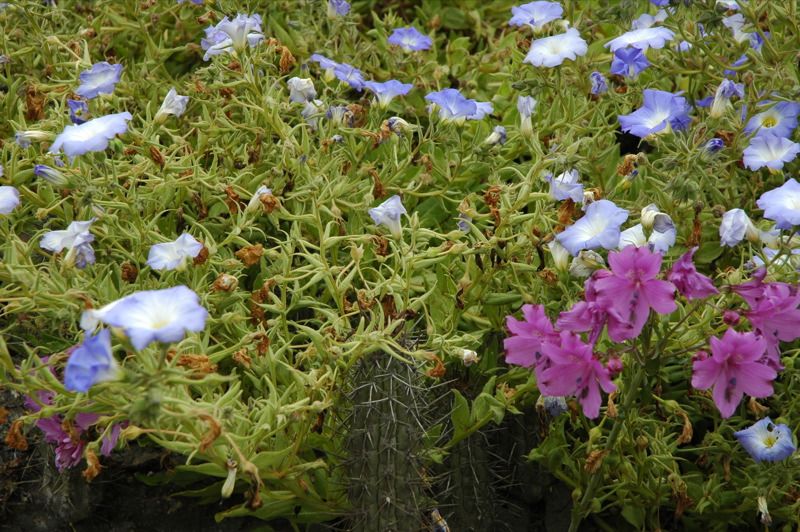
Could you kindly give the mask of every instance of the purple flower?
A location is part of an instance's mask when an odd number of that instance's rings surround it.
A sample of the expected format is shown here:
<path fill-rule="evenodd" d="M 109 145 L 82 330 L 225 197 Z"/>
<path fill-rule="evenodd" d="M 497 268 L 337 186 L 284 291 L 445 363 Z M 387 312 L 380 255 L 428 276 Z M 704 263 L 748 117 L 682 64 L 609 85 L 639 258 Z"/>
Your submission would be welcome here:
<path fill-rule="evenodd" d="M 581 249 L 595 249 L 601 247 L 607 249 L 613 249 L 618 245 L 621 225 L 628 219 L 628 211 L 617 207 L 614 203 L 608 200 L 600 200 L 589 204 L 586 208 L 584 216 L 556 236 L 557 240 L 575 257 Z"/>
<path fill-rule="evenodd" d="M 341 81 L 346 83 L 359 92 L 363 90 L 364 82 L 363 73 L 351 65 L 344 63 L 339 63 L 333 69 L 334 75 Z"/>
<path fill-rule="evenodd" d="M 752 138 L 749 145 L 743 152 L 743 162 L 746 168 L 754 171 L 764 167 L 766 167 L 771 170 L 778 170 L 782 169 L 785 163 L 790 162 L 795 159 L 800 150 L 800 144 L 793 142 L 787 138 L 767 133 L 763 134 L 759 133 L 758 135 Z"/>
<path fill-rule="evenodd" d="M 676 287 L 678 292 L 688 299 L 702 299 L 718 293 L 718 292 L 711 279 L 697 271 L 693 262 L 693 256 L 699 247 L 695 246 L 679 258 L 673 265 L 666 278 Z"/>
<path fill-rule="evenodd" d="M 433 104 L 438 108 L 439 118 L 444 121 L 462 121 L 475 115 L 478 111 L 477 103 L 474 100 L 465 98 L 457 89 L 448 88 L 441 91 L 433 92 L 426 95 L 425 99 Z"/>
<path fill-rule="evenodd" d="M 64 176 L 62 172 L 54 168 L 44 165 L 35 165 L 33 174 L 44 179 L 51 184 L 55 186 L 63 186 L 68 184 L 68 179 Z"/>
<path fill-rule="evenodd" d="M 557 20 L 561 18 L 563 14 L 563 8 L 559 3 L 546 1 L 535 1 L 523 5 L 512 7 L 511 10 L 513 15 L 508 24 L 517 27 L 527 25 L 537 32 L 543 29 L 544 25 L 549 22 Z"/>
<path fill-rule="evenodd" d="M 777 229 L 783 229 L 788 230 L 796 226 L 800 225 L 800 183 L 792 177 L 782 185 L 782 186 L 764 193 L 757 201 L 758 207 L 764 210 L 764 218 L 775 221 Z"/>
<path fill-rule="evenodd" d="M 647 28 L 632 30 L 608 42 L 605 46 L 612 52 L 622 48 L 631 47 L 638 48 L 642 50 L 646 50 L 651 47 L 657 49 L 663 48 L 667 42 L 671 41 L 674 37 L 674 33 L 669 29 L 662 27 Z"/>
<path fill-rule="evenodd" d="M 414 27 L 403 27 L 401 28 L 396 28 L 388 38 L 388 43 L 399 47 L 406 51 L 420 51 L 430 49 L 432 45 L 432 39 L 428 36 L 421 33 Z"/>
<path fill-rule="evenodd" d="M 86 122 L 86 118 L 89 113 L 88 105 L 85 101 L 68 99 L 67 104 L 70 114 L 70 118 L 73 124 L 81 124 Z"/>
<path fill-rule="evenodd" d="M 363 86 L 374 93 L 377 99 L 379 106 L 383 108 L 387 107 L 395 97 L 406 95 L 414 86 L 409 83 L 405 83 L 395 80 L 390 80 L 385 82 L 365 81 Z"/>
<path fill-rule="evenodd" d="M 546 178 L 550 185 L 549 194 L 556 200 L 563 200 L 570 199 L 576 203 L 583 203 L 584 198 L 583 185 L 577 181 L 580 179 L 577 170 L 573 169 L 554 177 L 550 173 Z"/>
<path fill-rule="evenodd" d="M 402 235 L 401 220 L 401 216 L 408 213 L 402 203 L 401 198 L 397 195 L 393 195 L 377 207 L 369 209 L 368 213 L 375 224 L 387 226 L 394 237 L 399 239 Z"/>
<path fill-rule="evenodd" d="M 745 393 L 756 398 L 768 397 L 773 394 L 773 381 L 777 375 L 776 371 L 762 360 L 767 347 L 766 340 L 752 332 L 740 333 L 728 328 L 722 338 L 712 337 L 710 341 L 712 356 L 702 359 L 698 359 L 693 362 L 692 386 L 697 389 L 705 390 L 713 387 L 712 397 L 723 418 L 732 416 Z"/>
<path fill-rule="evenodd" d="M 608 322 L 608 334 L 613 341 L 618 342 L 638 337 L 648 318 L 650 309 L 660 314 L 668 314 L 677 309 L 674 296 L 675 287 L 672 283 L 657 279 L 662 261 L 662 256 L 644 247 L 628 246 L 621 251 L 609 253 L 608 259 L 612 275 L 597 280 L 594 285 L 597 295 L 597 300 L 618 323 Z"/>
<path fill-rule="evenodd" d="M 748 428 L 734 433 L 739 442 L 757 463 L 764 461 L 769 462 L 777 462 L 788 458 L 797 450 L 794 442 L 791 429 L 785 424 L 776 425 L 767 417 L 760 420 Z"/>
<path fill-rule="evenodd" d="M 570 28 L 565 33 L 539 39 L 532 42 L 531 47 L 523 62 L 538 67 L 555 67 L 560 65 L 567 59 L 575 61 L 577 57 L 585 55 L 588 50 L 588 46 L 585 40 L 582 39 L 578 30 L 574 28 Z"/>
<path fill-rule="evenodd" d="M 351 6 L 347 1 L 343 0 L 328 0 L 327 7 L 327 13 L 330 18 L 334 18 L 338 16 L 346 16 L 350 12 Z"/>
<path fill-rule="evenodd" d="M 106 149 L 110 140 L 118 134 L 126 133 L 128 127 L 127 122 L 133 118 L 129 112 L 121 112 L 96 118 L 79 125 L 70 125 L 65 127 L 62 133 L 58 135 L 48 151 L 52 154 L 58 154 L 62 147 L 64 152 L 70 159 L 83 154 L 94 151 L 101 151 Z"/>
<path fill-rule="evenodd" d="M 161 106 L 153 119 L 158 122 L 164 120 L 169 115 L 180 117 L 185 112 L 189 97 L 177 94 L 177 92 L 174 88 L 170 88 Z"/>
<path fill-rule="evenodd" d="M 756 330 L 767 342 L 769 347 L 773 347 L 776 353 L 779 341 L 790 342 L 800 337 L 800 294 L 796 285 L 775 282 L 762 284 L 760 292 L 751 292 L 746 298 L 742 291 L 736 291 L 747 300 L 750 310 L 744 314 Z M 778 356 L 776 362 L 780 365 L 780 360 Z"/>
<path fill-rule="evenodd" d="M 65 263 L 69 264 L 74 262 L 77 268 L 81 269 L 90 264 L 94 264 L 95 260 L 95 255 L 91 245 L 95 237 L 89 232 L 89 228 L 94 221 L 93 219 L 86 221 L 72 221 L 66 230 L 62 230 L 50 231 L 43 236 L 40 242 L 40 247 L 46 250 L 56 253 L 60 252 L 65 249 L 69 249 L 64 259 Z"/>
<path fill-rule="evenodd" d="M 644 101 L 642 107 L 628 115 L 620 115 L 618 119 L 623 131 L 630 133 L 639 137 L 644 138 L 651 134 L 673 130 L 678 131 L 687 129 L 690 122 L 688 114 L 690 108 L 684 98 L 670 92 L 648 89 L 644 89 L 643 94 Z"/>
<path fill-rule="evenodd" d="M 627 48 L 620 48 L 615 51 L 611 66 L 611 73 L 624 76 L 635 77 L 647 68 L 650 64 L 642 50 L 637 48 L 629 47 Z"/>
<path fill-rule="evenodd" d="M 64 383 L 67 390 L 86 393 L 95 383 L 117 379 L 118 365 L 111 352 L 110 330 L 104 329 L 93 335 L 87 333 L 83 343 L 72 352 L 66 365 L 64 377 Z"/>
<path fill-rule="evenodd" d="M 171 270 L 182 269 L 187 260 L 197 257 L 203 248 L 203 244 L 198 241 L 188 233 L 184 233 L 174 241 L 154 245 L 150 248 L 147 263 L 153 270 Z"/>
<path fill-rule="evenodd" d="M 608 84 L 606 79 L 601 73 L 597 71 L 593 71 L 590 75 L 591 87 L 591 94 L 596 95 L 603 94 L 608 91 Z"/>
<path fill-rule="evenodd" d="M 512 316 L 506 316 L 506 326 L 512 335 L 504 339 L 505 359 L 508 364 L 530 367 L 538 365 L 542 360 L 542 344 L 546 341 L 557 341 L 558 334 L 547 316 L 542 305 L 528 305 L 522 306 L 523 316 L 522 321 L 516 319 Z"/>
<path fill-rule="evenodd" d="M 607 393 L 615 392 L 617 388 L 611 380 L 610 371 L 593 355 L 593 345 L 584 343 L 578 335 L 566 331 L 560 333 L 560 343 L 545 342 L 541 347 L 548 363 L 547 367 L 537 366 L 537 383 L 540 390 L 544 395 L 555 396 L 575 395 L 582 407 L 584 415 L 591 419 L 599 416 L 601 401 L 600 388 Z"/>
<path fill-rule="evenodd" d="M 224 18 L 215 26 L 209 26 L 205 31 L 207 37 L 201 40 L 202 49 L 206 52 L 203 59 L 207 62 L 211 57 L 236 50 L 242 50 L 249 46 L 254 47 L 264 39 L 261 28 L 262 18 L 258 15 L 252 15 L 238 14 L 234 19 Z"/>
<path fill-rule="evenodd" d="M 204 329 L 208 313 L 200 304 L 197 294 L 185 286 L 177 286 L 165 289 L 135 292 L 100 309 L 85 311 L 80 324 L 85 329 L 92 330 L 99 320 L 109 326 L 122 329 L 135 349 L 140 351 L 153 342 L 173 343 L 183 339 L 186 331 L 199 332 Z"/>
<path fill-rule="evenodd" d="M 756 131 L 758 136 L 768 134 L 772 134 L 776 136 L 789 138 L 798 124 L 798 115 L 800 115 L 800 103 L 783 101 L 776 104 L 766 111 L 757 114 L 749 120 L 744 129 L 745 133 L 750 134 Z"/>
<path fill-rule="evenodd" d="M 736 245 L 746 238 L 751 241 L 757 241 L 759 237 L 759 233 L 750 219 L 744 211 L 738 207 L 725 212 L 723 216 L 719 231 L 722 246 L 727 246 L 732 247 Z"/>
<path fill-rule="evenodd" d="M 95 64 L 88 70 L 84 71 L 79 75 L 81 84 L 74 92 L 83 98 L 90 99 L 94 98 L 100 94 L 109 94 L 113 93 L 115 86 L 120 80 L 123 67 L 121 64 L 112 65 L 104 61 Z"/>
<path fill-rule="evenodd" d="M 202 5 L 204 1 L 204 0 L 187 0 L 194 4 L 197 5 Z M 180 4 L 184 3 L 186 0 L 177 0 L 177 3 Z"/>
<path fill-rule="evenodd" d="M 0 215 L 9 215 L 20 203 L 20 198 L 19 191 L 15 188 L 11 186 L 0 186 Z"/>

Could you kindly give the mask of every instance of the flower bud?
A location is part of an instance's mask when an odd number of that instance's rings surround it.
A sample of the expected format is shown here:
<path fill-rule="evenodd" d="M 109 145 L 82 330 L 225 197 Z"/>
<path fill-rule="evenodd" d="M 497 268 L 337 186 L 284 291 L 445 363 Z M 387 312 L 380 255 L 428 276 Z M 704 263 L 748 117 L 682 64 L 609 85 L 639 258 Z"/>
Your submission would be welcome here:
<path fill-rule="evenodd" d="M 237 462 L 233 460 L 229 459 L 226 464 L 228 471 L 226 479 L 222 487 L 221 492 L 221 498 L 225 499 L 230 497 L 232 495 L 235 485 L 238 466 Z"/>

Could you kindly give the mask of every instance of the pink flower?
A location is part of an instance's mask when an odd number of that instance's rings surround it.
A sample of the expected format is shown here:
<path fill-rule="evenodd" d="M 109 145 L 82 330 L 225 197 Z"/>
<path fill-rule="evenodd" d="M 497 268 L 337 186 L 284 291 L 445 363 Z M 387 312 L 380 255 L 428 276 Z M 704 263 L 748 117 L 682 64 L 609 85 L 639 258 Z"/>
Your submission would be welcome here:
<path fill-rule="evenodd" d="M 558 396 L 575 395 L 582 406 L 584 414 L 590 418 L 598 418 L 601 402 L 600 387 L 609 394 L 617 389 L 611 380 L 610 371 L 593 355 L 593 345 L 584 343 L 578 335 L 565 331 L 560 333 L 560 344 L 555 342 L 544 342 L 541 349 L 549 362 L 549 367 L 541 370 L 537 368 L 537 380 L 540 391 L 546 396 Z"/>
<path fill-rule="evenodd" d="M 739 333 L 729 328 L 721 339 L 712 336 L 710 343 L 712 356 L 702 359 L 698 358 L 693 363 L 692 387 L 703 390 L 713 387 L 712 397 L 723 418 L 731 417 L 745 393 L 753 397 L 761 398 L 770 396 L 773 392 L 772 382 L 778 373 L 764 361 L 763 356 L 767 347 L 767 342 L 753 332 Z"/>
<path fill-rule="evenodd" d="M 704 275 L 697 272 L 692 260 L 694 254 L 699 247 L 694 247 L 679 258 L 673 265 L 671 270 L 667 276 L 667 279 L 674 284 L 680 294 L 684 296 L 688 299 L 701 299 L 712 295 L 718 292 L 711 279 Z"/>
<path fill-rule="evenodd" d="M 507 326 L 512 335 L 504 340 L 504 346 L 506 353 L 505 359 L 507 363 L 527 367 L 538 365 L 541 361 L 541 350 L 542 342 L 557 335 L 552 324 L 546 315 L 542 305 L 524 305 L 522 309 L 525 320 L 520 321 L 511 316 L 507 316 L 506 320 Z"/>
<path fill-rule="evenodd" d="M 651 309 L 661 314 L 671 313 L 677 308 L 674 299 L 675 286 L 669 282 L 657 279 L 662 259 L 660 253 L 654 253 L 645 247 L 628 246 L 621 251 L 608 254 L 612 275 L 596 280 L 597 301 L 609 312 L 608 332 L 611 339 L 616 342 L 637 337 L 641 332 Z"/>

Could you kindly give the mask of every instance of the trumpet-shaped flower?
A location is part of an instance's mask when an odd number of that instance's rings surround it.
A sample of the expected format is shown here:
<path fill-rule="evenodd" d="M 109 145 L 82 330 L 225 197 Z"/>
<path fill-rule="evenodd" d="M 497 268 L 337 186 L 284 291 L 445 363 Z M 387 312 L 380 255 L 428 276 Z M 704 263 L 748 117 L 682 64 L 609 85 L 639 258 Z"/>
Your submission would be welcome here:
<path fill-rule="evenodd" d="M 800 114 L 800 103 L 783 101 L 776 104 L 767 110 L 757 114 L 748 121 L 744 129 L 745 133 L 750 134 L 756 132 L 757 135 L 772 134 L 776 136 L 789 138 L 798 125 L 798 117 Z"/>
<path fill-rule="evenodd" d="M 523 315 L 522 321 L 516 319 L 512 316 L 506 316 L 506 326 L 512 335 L 504 339 L 505 359 L 507 363 L 527 367 L 537 366 L 542 360 L 542 346 L 544 342 L 557 340 L 558 333 L 554 329 L 542 305 L 523 305 L 522 309 Z"/>
<path fill-rule="evenodd" d="M 234 19 L 224 18 L 215 26 L 209 26 L 205 31 L 207 37 L 201 40 L 202 49 L 206 51 L 203 60 L 208 61 L 211 57 L 236 50 L 244 50 L 247 46 L 254 47 L 264 39 L 261 28 L 262 18 L 258 15 L 252 15 L 238 14 Z"/>
<path fill-rule="evenodd" d="M 127 122 L 133 118 L 129 112 L 122 112 L 93 119 L 79 125 L 70 125 L 65 127 L 62 133 L 58 135 L 49 149 L 49 153 L 56 154 L 61 150 L 71 159 L 75 157 L 89 152 L 105 150 L 109 143 L 116 135 L 125 133 L 128 127 Z"/>
<path fill-rule="evenodd" d="M 11 213 L 20 203 L 20 198 L 19 191 L 15 188 L 11 186 L 0 186 L 0 215 L 6 215 Z"/>
<path fill-rule="evenodd" d="M 287 87 L 289 88 L 290 92 L 289 98 L 290 102 L 303 103 L 316 99 L 317 93 L 312 80 L 308 78 L 291 77 L 287 82 Z"/>
<path fill-rule="evenodd" d="M 800 225 L 800 183 L 792 177 L 780 187 L 764 193 L 757 201 L 758 207 L 764 210 L 764 218 L 775 221 L 777 229 L 782 229 L 789 230 L 796 226 Z"/>
<path fill-rule="evenodd" d="M 401 198 L 397 195 L 393 195 L 377 207 L 369 209 L 368 213 L 376 225 L 383 225 L 387 226 L 392 234 L 396 238 L 400 238 L 402 234 L 401 222 L 401 216 L 408 213 L 402 203 Z"/>
<path fill-rule="evenodd" d="M 420 51 L 430 49 L 432 45 L 432 39 L 428 36 L 421 33 L 414 27 L 403 27 L 401 28 L 396 28 L 388 38 L 388 43 L 397 46 L 406 51 Z"/>
<path fill-rule="evenodd" d="M 728 328 L 722 338 L 712 337 L 710 341 L 712 356 L 695 360 L 693 364 L 692 387 L 703 390 L 713 388 L 712 397 L 723 418 L 728 418 L 733 414 L 745 393 L 756 398 L 769 397 L 773 392 L 773 381 L 777 374 L 775 370 L 764 362 L 762 358 L 767 348 L 767 342 L 761 337 L 752 332 L 740 333 Z"/>
<path fill-rule="evenodd" d="M 520 115 L 520 130 L 523 135 L 529 136 L 533 134 L 532 119 L 532 114 L 538 102 L 533 97 L 529 96 L 524 96 L 520 95 L 517 100 L 517 109 Z"/>
<path fill-rule="evenodd" d="M 150 248 L 147 263 L 153 270 L 170 270 L 181 269 L 187 260 L 197 257 L 203 248 L 203 244 L 198 241 L 188 233 L 184 233 L 174 241 L 154 245 Z"/>
<path fill-rule="evenodd" d="M 187 331 L 198 332 L 203 331 L 208 313 L 200 304 L 197 294 L 183 285 L 165 289 L 136 292 L 95 311 L 85 311 L 80 324 L 90 326 L 100 321 L 109 326 L 122 329 L 135 349 L 141 350 L 154 342 L 172 343 L 183 339 Z"/>
<path fill-rule="evenodd" d="M 629 246 L 618 252 L 610 252 L 608 259 L 612 275 L 606 276 L 596 281 L 594 287 L 597 293 L 597 300 L 619 323 L 609 322 L 608 331 L 610 338 L 616 342 L 638 337 L 648 317 L 651 309 L 660 314 L 669 314 L 677 308 L 674 297 L 675 287 L 672 283 L 657 279 L 662 261 L 661 255 L 643 247 Z"/>
<path fill-rule="evenodd" d="M 628 211 L 618 207 L 612 202 L 608 200 L 600 200 L 587 205 L 584 216 L 556 236 L 557 240 L 575 257 L 581 249 L 594 249 L 598 248 L 613 249 L 618 245 L 620 236 L 620 227 L 628 219 Z"/>
<path fill-rule="evenodd" d="M 721 117 L 731 106 L 730 99 L 735 96 L 741 98 L 744 96 L 744 85 L 740 83 L 736 83 L 726 78 L 722 81 L 717 89 L 712 103 L 709 115 L 712 117 Z"/>
<path fill-rule="evenodd" d="M 379 106 L 383 108 L 387 107 L 396 96 L 403 96 L 409 93 L 414 86 L 409 83 L 405 83 L 395 80 L 390 80 L 385 82 L 365 81 L 363 85 L 375 95 Z"/>
<path fill-rule="evenodd" d="M 527 25 L 537 32 L 541 31 L 547 23 L 560 19 L 563 14 L 563 8 L 559 3 L 547 1 L 535 1 L 518 6 L 511 7 L 512 15 L 513 15 L 508 24 L 517 27 Z"/>
<path fill-rule="evenodd" d="M 570 199 L 576 203 L 582 203 L 584 198 L 584 192 L 583 185 L 578 182 L 579 176 L 577 170 L 573 169 L 562 173 L 555 177 L 549 174 L 546 178 L 550 185 L 549 193 L 552 198 L 556 200 L 565 200 Z"/>
<path fill-rule="evenodd" d="M 170 88 L 166 96 L 154 118 L 157 122 L 163 120 L 169 115 L 180 117 L 185 111 L 190 97 L 178 94 L 175 88 Z"/>
<path fill-rule="evenodd" d="M 690 122 L 688 114 L 690 108 L 683 97 L 665 91 L 647 89 L 643 91 L 643 106 L 629 115 L 620 115 L 618 119 L 623 131 L 627 132 L 642 138 L 646 137 L 651 134 L 673 130 L 677 131 L 687 129 Z"/>
<path fill-rule="evenodd" d="M 699 247 L 693 247 L 675 262 L 667 276 L 667 280 L 671 282 L 676 287 L 678 292 L 688 299 L 702 299 L 718 293 L 718 291 L 710 278 L 702 274 L 697 271 L 693 262 L 693 256 Z"/>
<path fill-rule="evenodd" d="M 651 48 L 659 49 L 664 47 L 667 42 L 671 41 L 674 37 L 674 32 L 664 27 L 652 27 L 632 30 L 608 42 L 605 47 L 609 48 L 611 52 L 615 52 L 619 49 L 629 47 L 637 48 L 643 50 Z"/>
<path fill-rule="evenodd" d="M 87 99 L 91 99 L 101 94 L 109 94 L 113 93 L 115 86 L 120 80 L 121 74 L 124 67 L 120 64 L 113 65 L 104 61 L 94 64 L 89 70 L 83 71 L 80 76 L 81 85 L 74 91 L 77 95 Z"/>
<path fill-rule="evenodd" d="M 751 170 L 757 170 L 761 168 L 766 167 L 771 170 L 778 170 L 782 169 L 785 163 L 790 162 L 795 159 L 800 151 L 800 144 L 793 142 L 787 138 L 767 133 L 760 134 L 751 139 L 750 143 L 743 153 L 743 162 L 746 167 Z"/>
<path fill-rule="evenodd" d="M 80 100 L 67 99 L 67 104 L 70 115 L 70 119 L 73 124 L 81 124 L 86 122 L 86 118 L 89 114 L 89 110 L 87 102 Z"/>
<path fill-rule="evenodd" d="M 615 51 L 610 70 L 612 74 L 627 76 L 634 78 L 640 73 L 650 66 L 650 63 L 642 50 L 634 47 L 619 48 Z"/>
<path fill-rule="evenodd" d="M 309 60 L 318 64 L 320 68 L 325 71 L 325 77 L 326 81 L 330 81 L 335 78 L 334 70 L 338 64 L 337 62 L 330 59 L 323 55 L 315 53 L 310 56 Z"/>
<path fill-rule="evenodd" d="M 574 28 L 570 28 L 565 33 L 539 39 L 532 42 L 531 47 L 523 62 L 528 63 L 537 67 L 555 67 L 560 65 L 566 60 L 576 60 L 577 57 L 585 55 L 588 50 L 588 46 L 585 40 L 581 38 L 579 31 Z"/>
<path fill-rule="evenodd" d="M 479 112 L 476 101 L 465 97 L 456 89 L 449 88 L 441 91 L 433 92 L 426 95 L 424 98 L 438 109 L 439 118 L 444 121 L 463 121 L 474 116 Z"/>
<path fill-rule="evenodd" d="M 44 165 L 35 165 L 34 170 L 34 175 L 42 178 L 46 181 L 55 186 L 63 186 L 68 184 L 68 179 L 64 176 L 62 172 L 55 168 Z"/>
<path fill-rule="evenodd" d="M 45 234 L 40 242 L 40 247 L 46 250 L 56 253 L 60 252 L 65 249 L 69 249 L 65 258 L 65 262 L 70 263 L 74 261 L 75 265 L 80 269 L 84 268 L 87 264 L 94 264 L 95 260 L 95 255 L 91 245 L 95 237 L 89 232 L 89 228 L 94 221 L 93 219 L 86 221 L 75 221 L 71 223 L 66 230 L 61 230 L 51 231 Z"/>
<path fill-rule="evenodd" d="M 71 353 L 65 369 L 64 383 L 67 390 L 86 393 L 93 385 L 97 383 L 116 379 L 118 372 L 118 365 L 111 352 L 110 330 L 104 328 L 95 335 L 87 333 L 83 343 Z"/>
<path fill-rule="evenodd" d="M 761 235 L 745 212 L 739 208 L 735 208 L 725 212 L 723 216 L 719 231 L 722 246 L 727 246 L 732 247 L 736 245 L 746 238 L 754 242 L 758 240 Z"/>
<path fill-rule="evenodd" d="M 359 92 L 363 90 L 364 84 L 364 80 L 363 73 L 353 66 L 346 63 L 338 63 L 333 69 L 335 77 L 341 81 L 346 83 L 351 87 Z"/>
<path fill-rule="evenodd" d="M 790 457 L 796 450 L 796 445 L 793 440 L 791 428 L 784 424 L 775 425 L 769 417 L 765 417 L 746 429 L 733 433 L 739 442 L 757 463 L 764 461 L 769 462 L 781 461 Z"/>

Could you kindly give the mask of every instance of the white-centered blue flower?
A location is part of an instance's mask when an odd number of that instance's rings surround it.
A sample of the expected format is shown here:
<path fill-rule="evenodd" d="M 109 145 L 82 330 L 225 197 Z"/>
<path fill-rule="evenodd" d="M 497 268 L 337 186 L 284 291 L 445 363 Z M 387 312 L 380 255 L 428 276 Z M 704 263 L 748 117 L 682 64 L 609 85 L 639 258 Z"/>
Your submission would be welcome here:
<path fill-rule="evenodd" d="M 770 134 L 760 134 L 751 139 L 750 143 L 743 153 L 743 162 L 746 167 L 751 170 L 757 170 L 765 166 L 772 171 L 776 171 L 782 169 L 785 163 L 794 160 L 800 151 L 800 144 L 793 142 L 787 138 Z"/>
<path fill-rule="evenodd" d="M 397 46 L 406 51 L 420 51 L 430 49 L 432 45 L 432 39 L 428 36 L 423 34 L 413 27 L 404 27 L 394 29 L 388 40 L 389 44 Z"/>
<path fill-rule="evenodd" d="M 800 225 L 800 184 L 796 179 L 792 178 L 779 187 L 764 193 L 760 197 L 757 201 L 758 207 L 764 210 L 764 218 L 775 221 L 778 229 L 788 230 Z"/>
<path fill-rule="evenodd" d="M 333 80 L 335 76 L 334 70 L 338 64 L 337 62 L 332 60 L 321 54 L 315 53 L 310 56 L 309 60 L 318 64 L 320 68 L 324 69 L 324 79 L 329 82 Z"/>
<path fill-rule="evenodd" d="M 155 121 L 159 122 L 165 119 L 169 115 L 180 117 L 185 111 L 189 100 L 189 96 L 179 95 L 174 88 L 170 88 L 162 104 L 154 117 Z"/>
<path fill-rule="evenodd" d="M 94 237 L 89 231 L 90 226 L 95 220 L 94 218 L 86 221 L 75 221 L 70 223 L 66 230 L 62 230 L 50 231 L 43 236 L 40 242 L 40 247 L 51 252 L 58 253 L 65 249 L 68 250 L 64 258 L 64 262 L 68 264 L 74 263 L 79 269 L 95 262 L 95 255 L 90 243 L 94 242 Z"/>
<path fill-rule="evenodd" d="M 731 247 L 735 246 L 746 238 L 752 242 L 757 242 L 760 237 L 760 233 L 744 210 L 739 208 L 735 208 L 725 212 L 722 218 L 719 231 L 722 246 L 727 246 Z"/>
<path fill-rule="evenodd" d="M 798 125 L 798 117 L 800 114 L 800 103 L 783 101 L 776 104 L 767 110 L 755 115 L 749 120 L 744 129 L 746 134 L 751 134 L 755 132 L 759 135 L 768 134 L 789 138 Z M 764 102 L 763 106 L 770 102 Z"/>
<path fill-rule="evenodd" d="M 598 248 L 613 249 L 619 245 L 620 227 L 627 219 L 629 214 L 627 210 L 619 208 L 612 202 L 608 200 L 599 200 L 590 204 L 586 208 L 584 216 L 555 237 L 574 257 L 583 249 L 594 249 Z"/>
<path fill-rule="evenodd" d="M 562 173 L 555 177 L 551 174 L 547 175 L 546 179 L 550 185 L 549 192 L 552 198 L 559 201 L 570 199 L 576 203 L 582 203 L 584 199 L 584 187 L 579 181 L 579 175 L 577 170 L 572 169 Z"/>
<path fill-rule="evenodd" d="M 198 295 L 187 287 L 181 285 L 165 289 L 136 292 L 96 310 L 86 310 L 81 319 L 81 327 L 90 331 L 100 322 L 122 330 L 136 350 L 141 350 L 154 342 L 171 343 L 181 341 L 187 332 L 201 332 L 204 328 L 208 313 L 200 304 Z"/>
<path fill-rule="evenodd" d="M 667 42 L 671 41 L 674 37 L 674 32 L 664 27 L 651 27 L 630 31 L 608 42 L 605 46 L 612 52 L 622 48 L 632 47 L 644 50 L 651 48 L 659 49 L 664 47 Z"/>
<path fill-rule="evenodd" d="M 119 367 L 112 354 L 110 334 L 109 329 L 104 329 L 93 335 L 87 332 L 84 341 L 71 353 L 66 365 L 64 377 L 65 389 L 72 391 L 85 393 L 94 385 L 98 383 L 117 379 L 119 374 Z"/>
<path fill-rule="evenodd" d="M 249 46 L 254 47 L 264 39 L 261 28 L 262 18 L 258 15 L 251 15 L 239 14 L 233 19 L 229 19 L 227 16 L 216 25 L 206 28 L 206 37 L 201 40 L 201 46 L 205 51 L 204 60 L 208 61 L 211 57 L 236 50 L 242 50 Z"/>
<path fill-rule="evenodd" d="M 345 0 L 328 0 L 327 7 L 327 14 L 329 18 L 333 18 L 346 16 L 350 11 L 351 7 L 349 3 Z"/>
<path fill-rule="evenodd" d="M 49 149 L 49 153 L 57 155 L 61 149 L 70 159 L 88 152 L 105 150 L 110 142 L 116 135 L 125 133 L 128 127 L 127 122 L 133 118 L 129 112 L 121 112 L 96 118 L 79 125 L 69 125 L 65 127 L 62 133 L 58 135 Z"/>
<path fill-rule="evenodd" d="M 112 65 L 104 61 L 95 64 L 88 70 L 84 71 L 79 75 L 81 84 L 75 91 L 76 94 L 87 99 L 91 99 L 101 94 L 109 94 L 113 93 L 115 86 L 120 80 L 123 67 L 120 63 Z"/>
<path fill-rule="evenodd" d="M 456 89 L 449 88 L 441 91 L 432 92 L 426 95 L 425 99 L 431 103 L 431 110 L 438 109 L 439 118 L 444 121 L 462 122 L 469 118 L 474 117 L 478 112 L 478 106 L 476 101 L 465 97 Z"/>
<path fill-rule="evenodd" d="M 155 270 L 171 270 L 182 269 L 187 261 L 196 258 L 203 248 L 203 244 L 198 241 L 188 233 L 184 233 L 174 241 L 152 245 L 150 249 L 146 264 Z"/>
<path fill-rule="evenodd" d="M 541 31 L 547 23 L 560 19 L 563 14 L 563 8 L 559 3 L 547 1 L 535 1 L 518 6 L 511 7 L 512 17 L 508 23 L 511 26 L 519 27 L 525 25 L 529 26 L 536 32 Z"/>
<path fill-rule="evenodd" d="M 287 82 L 287 87 L 289 88 L 290 92 L 289 98 L 290 102 L 303 103 L 315 99 L 317 95 L 317 93 L 312 80 L 308 78 L 291 77 Z"/>
<path fill-rule="evenodd" d="M 390 231 L 395 238 L 400 238 L 402 234 L 401 221 L 401 216 L 408 213 L 402 203 L 400 196 L 393 195 L 378 206 L 374 208 L 369 209 L 368 213 L 376 225 L 385 225 Z"/>
<path fill-rule="evenodd" d="M 375 94 L 379 107 L 386 108 L 395 97 L 407 95 L 412 89 L 414 84 L 405 83 L 395 80 L 389 80 L 385 82 L 365 81 L 363 86 Z"/>
<path fill-rule="evenodd" d="M 767 416 L 748 428 L 734 433 L 739 442 L 756 462 L 776 462 L 789 458 L 796 450 L 796 445 L 794 441 L 791 429 L 785 424 L 776 424 Z"/>
<path fill-rule="evenodd" d="M 660 90 L 647 89 L 643 90 L 643 106 L 628 115 L 619 115 L 618 120 L 623 131 L 644 138 L 652 134 L 684 130 L 688 128 L 691 120 L 688 114 L 690 107 L 684 98 L 676 94 Z"/>
<path fill-rule="evenodd" d="M 0 186 L 0 215 L 9 215 L 20 203 L 20 195 L 18 190 L 11 186 Z M 2 175 L 1 171 L 0 175 Z"/>
<path fill-rule="evenodd" d="M 588 50 L 588 46 L 585 40 L 581 38 L 579 31 L 574 28 L 570 28 L 565 33 L 539 39 L 532 42 L 531 47 L 523 62 L 528 63 L 537 67 L 555 67 L 560 65 L 566 60 L 576 60 L 577 57 L 585 55 Z"/>
<path fill-rule="evenodd" d="M 662 22 L 668 18 L 668 13 L 663 9 L 659 9 L 655 16 L 646 13 L 641 15 L 631 23 L 631 30 L 636 30 L 649 28 L 657 24 Z"/>

